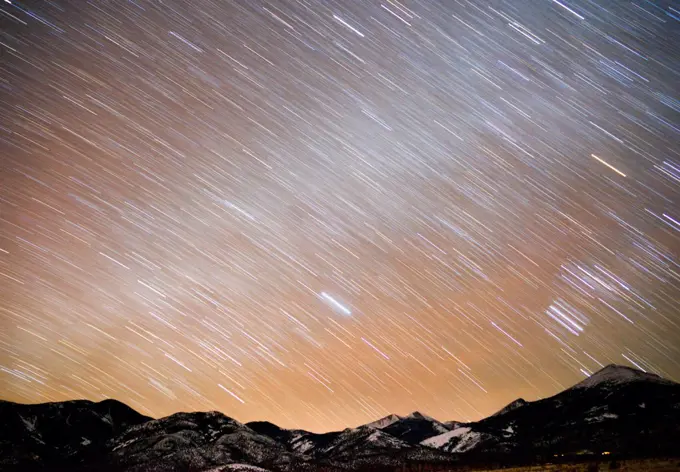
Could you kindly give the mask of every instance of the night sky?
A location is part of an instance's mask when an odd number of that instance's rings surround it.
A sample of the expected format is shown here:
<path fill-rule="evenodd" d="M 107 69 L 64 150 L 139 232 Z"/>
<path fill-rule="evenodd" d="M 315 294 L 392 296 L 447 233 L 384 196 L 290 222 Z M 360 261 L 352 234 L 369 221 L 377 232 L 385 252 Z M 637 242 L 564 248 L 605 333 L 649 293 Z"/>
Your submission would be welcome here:
<path fill-rule="evenodd" d="M 391 413 L 423 412 L 442 420 L 474 420 L 490 414 L 519 396 L 531 400 L 556 393 L 609 363 L 625 364 L 680 381 L 680 4 L 662 1 L 516 0 L 469 1 L 437 0 L 206 0 L 26 1 L 2 0 L 0 9 L 0 391 L 3 398 L 23 402 L 115 398 L 157 418 L 177 411 L 218 410 L 241 421 L 260 420 L 318 431 L 354 426 Z"/>

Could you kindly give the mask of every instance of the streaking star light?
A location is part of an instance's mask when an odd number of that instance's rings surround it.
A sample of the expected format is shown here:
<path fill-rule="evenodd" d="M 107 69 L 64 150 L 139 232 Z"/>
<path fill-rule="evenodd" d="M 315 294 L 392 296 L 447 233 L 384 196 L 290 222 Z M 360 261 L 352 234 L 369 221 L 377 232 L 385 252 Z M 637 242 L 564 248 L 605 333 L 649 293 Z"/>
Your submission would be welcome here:
<path fill-rule="evenodd" d="M 343 305 L 325 292 L 321 292 L 320 297 L 324 300 L 328 302 L 331 306 L 345 315 L 350 316 L 352 313 L 350 309 Z"/>

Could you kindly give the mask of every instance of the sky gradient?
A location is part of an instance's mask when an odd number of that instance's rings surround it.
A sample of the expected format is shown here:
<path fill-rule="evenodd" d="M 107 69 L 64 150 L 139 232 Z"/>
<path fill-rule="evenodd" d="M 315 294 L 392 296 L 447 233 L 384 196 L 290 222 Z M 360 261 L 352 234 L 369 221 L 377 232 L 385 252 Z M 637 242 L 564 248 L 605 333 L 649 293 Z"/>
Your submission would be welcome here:
<path fill-rule="evenodd" d="M 3 1 L 0 5 L 0 390 L 5 399 L 24 402 L 114 398 L 157 418 L 177 411 L 218 410 L 241 421 L 268 420 L 283 426 L 323 431 L 359 425 L 390 413 L 424 412 L 441 420 L 474 420 L 490 414 L 519 396 L 529 400 L 551 395 L 609 363 L 625 364 L 680 381 L 680 10 L 674 2 L 509 0 L 475 1 L 208 1 Z"/>

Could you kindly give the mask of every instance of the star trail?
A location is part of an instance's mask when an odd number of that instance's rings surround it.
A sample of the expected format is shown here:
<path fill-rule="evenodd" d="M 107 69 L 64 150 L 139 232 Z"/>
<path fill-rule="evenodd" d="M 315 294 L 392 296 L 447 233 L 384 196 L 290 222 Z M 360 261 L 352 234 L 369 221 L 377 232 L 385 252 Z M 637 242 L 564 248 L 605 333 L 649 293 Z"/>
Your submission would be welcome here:
<path fill-rule="evenodd" d="M 358 425 L 391 413 L 423 412 L 442 420 L 475 420 L 520 397 L 530 400 L 551 395 L 610 363 L 624 364 L 680 381 L 680 6 L 671 1 L 541 0 L 335 0 L 205 0 L 33 1 L 5 0 L 0 5 L 0 384 L 3 399 L 24 402 L 116 398 L 152 417 L 193 410 L 218 410 L 241 421 L 268 420 L 280 425 L 324 431 Z"/>

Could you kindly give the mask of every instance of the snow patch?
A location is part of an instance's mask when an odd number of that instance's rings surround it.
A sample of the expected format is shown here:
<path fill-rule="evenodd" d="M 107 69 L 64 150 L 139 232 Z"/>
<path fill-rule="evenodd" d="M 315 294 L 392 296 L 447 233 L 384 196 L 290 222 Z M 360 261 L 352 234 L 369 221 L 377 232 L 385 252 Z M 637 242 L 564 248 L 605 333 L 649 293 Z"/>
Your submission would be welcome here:
<path fill-rule="evenodd" d="M 408 444 L 381 431 L 377 430 L 370 434 L 366 439 L 366 441 L 384 447 L 399 448 L 408 447 Z"/>
<path fill-rule="evenodd" d="M 139 438 L 135 438 L 125 441 L 118 445 L 114 447 L 113 447 L 112 451 L 115 451 L 119 449 L 124 448 L 134 443 L 139 441 Z"/>
<path fill-rule="evenodd" d="M 602 415 L 586 418 L 585 422 L 591 423 L 604 421 L 608 419 L 617 419 L 618 415 L 610 413 L 605 413 Z"/>
<path fill-rule="evenodd" d="M 314 443 L 311 440 L 307 439 L 303 439 L 298 441 L 294 441 L 292 446 L 293 450 L 300 453 L 304 453 L 308 451 L 314 447 Z"/>
<path fill-rule="evenodd" d="M 481 434 L 477 432 L 472 431 L 462 436 L 461 440 L 454 448 L 449 450 L 451 452 L 466 452 L 472 449 L 480 442 L 481 438 Z"/>
<path fill-rule="evenodd" d="M 19 416 L 19 417 L 25 426 L 27 430 L 31 432 L 35 432 L 36 428 L 37 419 L 37 415 L 30 418 L 25 418 L 20 415 Z"/>
<path fill-rule="evenodd" d="M 419 444 L 426 446 L 445 450 L 451 452 L 458 453 L 467 452 L 476 446 L 482 440 L 482 434 L 471 430 L 471 427 L 459 427 L 451 431 L 425 440 Z"/>
<path fill-rule="evenodd" d="M 215 471 L 216 472 L 233 471 L 256 472 L 269 472 L 269 470 L 258 467 L 246 464 L 230 464 L 225 466 L 221 466 L 215 469 L 211 469 L 209 472 Z"/>
<path fill-rule="evenodd" d="M 470 432 L 472 428 L 466 427 L 459 427 L 453 430 L 425 440 L 419 444 L 430 447 L 439 448 L 446 444 L 453 438 L 462 436 Z"/>
<path fill-rule="evenodd" d="M 442 424 L 437 422 L 436 422 L 432 424 L 433 429 L 439 433 L 439 434 L 444 433 L 450 431 L 450 428 L 449 428 Z"/>
<path fill-rule="evenodd" d="M 112 426 L 113 426 L 113 419 L 111 414 L 110 412 L 106 414 L 101 416 L 102 420 L 108 424 Z"/>

